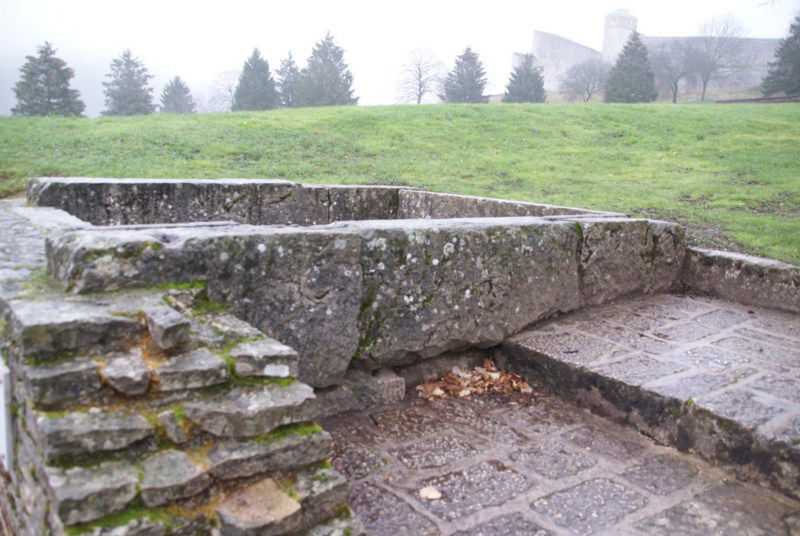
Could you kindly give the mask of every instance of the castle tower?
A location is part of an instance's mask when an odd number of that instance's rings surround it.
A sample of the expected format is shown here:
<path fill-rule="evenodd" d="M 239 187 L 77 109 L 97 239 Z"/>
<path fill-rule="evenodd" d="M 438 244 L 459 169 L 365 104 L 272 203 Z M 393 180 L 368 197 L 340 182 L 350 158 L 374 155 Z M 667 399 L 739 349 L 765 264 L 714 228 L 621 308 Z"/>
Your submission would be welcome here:
<path fill-rule="evenodd" d="M 637 25 L 637 19 L 627 10 L 620 9 L 607 15 L 605 19 L 605 29 L 602 53 L 603 61 L 610 63 L 614 63 L 628 40 L 632 32 L 636 31 Z"/>

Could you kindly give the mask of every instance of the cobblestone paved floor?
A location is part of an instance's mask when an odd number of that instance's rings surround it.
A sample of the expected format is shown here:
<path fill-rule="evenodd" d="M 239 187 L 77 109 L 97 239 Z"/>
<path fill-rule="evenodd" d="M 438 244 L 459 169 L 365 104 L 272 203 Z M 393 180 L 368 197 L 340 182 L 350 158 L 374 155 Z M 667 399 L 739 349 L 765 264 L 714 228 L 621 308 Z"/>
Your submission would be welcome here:
<path fill-rule="evenodd" d="M 333 435 L 336 443 L 333 465 L 351 480 L 351 504 L 372 535 L 428 535 L 445 534 L 522 535 L 568 534 L 773 535 L 800 534 L 800 505 L 786 497 L 749 484 L 738 482 L 730 475 L 695 458 L 653 443 L 642 436 L 550 396 L 513 395 L 440 400 L 432 403 L 416 400 L 364 413 L 344 414 L 320 423 Z M 419 489 L 431 485 L 443 495 L 439 500 L 421 499 Z"/>

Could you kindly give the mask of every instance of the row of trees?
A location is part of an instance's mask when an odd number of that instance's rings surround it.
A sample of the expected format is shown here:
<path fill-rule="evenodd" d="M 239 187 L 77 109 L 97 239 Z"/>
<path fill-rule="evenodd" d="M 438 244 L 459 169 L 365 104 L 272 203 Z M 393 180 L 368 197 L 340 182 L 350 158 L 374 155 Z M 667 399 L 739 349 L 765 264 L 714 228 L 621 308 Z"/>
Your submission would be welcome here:
<path fill-rule="evenodd" d="M 603 91 L 606 102 L 649 102 L 656 99 L 659 86 L 668 89 L 675 103 L 682 81 L 699 81 L 704 101 L 709 82 L 735 70 L 742 61 L 741 27 L 732 18 L 710 20 L 698 40 L 676 40 L 660 44 L 651 54 L 635 31 L 612 67 L 596 59 L 574 65 L 562 79 L 560 89 L 575 98 L 587 101 Z M 224 110 L 261 110 L 280 107 L 351 105 L 358 104 L 352 88 L 353 76 L 344 60 L 344 52 L 328 33 L 313 49 L 305 67 L 299 68 L 290 53 L 273 76 L 267 61 L 256 48 L 238 73 L 225 73 L 217 79 L 212 97 Z M 399 83 L 402 100 L 419 104 L 430 94 L 445 102 L 485 103 L 486 73 L 478 55 L 468 47 L 456 58 L 453 70 L 445 74 L 441 63 L 428 53 L 419 51 L 412 54 Z M 105 106 L 104 115 L 131 115 L 152 113 L 158 109 L 166 113 L 194 113 L 197 106 L 187 85 L 177 76 L 168 82 L 161 94 L 159 106 L 153 102 L 152 76 L 140 60 L 127 50 L 112 61 L 104 86 Z M 59 58 L 50 42 L 38 47 L 38 56 L 27 56 L 14 90 L 18 103 L 11 111 L 16 115 L 51 115 L 80 116 L 86 108 L 77 90 L 69 88 L 74 72 Z M 763 95 L 800 94 L 800 18 L 799 14 L 791 24 L 789 35 L 781 41 L 762 85 Z M 531 55 L 525 55 L 511 73 L 502 101 L 507 102 L 544 102 L 546 95 L 542 70 Z"/>
<path fill-rule="evenodd" d="M 315 45 L 305 67 L 300 70 L 290 53 L 276 72 L 277 80 L 273 76 L 267 61 L 256 48 L 245 62 L 235 82 L 230 82 L 221 98 L 227 110 L 262 110 L 280 107 L 353 105 L 359 102 L 352 89 L 353 77 L 344 59 L 344 50 L 335 44 L 331 35 L 327 35 Z M 104 85 L 105 108 L 102 115 L 142 115 L 156 112 L 186 114 L 196 112 L 197 105 L 187 85 L 177 76 L 170 80 L 160 95 L 160 106 L 154 102 L 153 88 L 148 84 L 153 77 L 141 61 L 132 54 L 130 50 L 125 50 L 120 56 L 112 60 Z M 27 56 L 25 64 L 21 68 L 21 79 L 14 87 L 18 105 L 11 110 L 14 115 L 51 115 L 80 116 L 86 108 L 77 91 L 69 87 L 75 72 L 54 55 L 56 51 L 50 43 L 38 47 L 38 56 Z"/>
<path fill-rule="evenodd" d="M 401 101 L 421 104 L 427 96 L 435 97 L 443 102 L 458 103 L 480 103 L 487 102 L 487 98 L 484 94 L 487 83 L 487 79 L 484 67 L 478 56 L 471 48 L 467 47 L 462 54 L 456 57 L 453 69 L 444 75 L 442 64 L 426 51 L 416 51 L 412 53 L 399 81 L 398 86 Z M 535 65 L 533 55 L 525 55 L 522 62 L 512 70 L 502 102 L 544 102 L 546 97 L 542 69 Z"/>

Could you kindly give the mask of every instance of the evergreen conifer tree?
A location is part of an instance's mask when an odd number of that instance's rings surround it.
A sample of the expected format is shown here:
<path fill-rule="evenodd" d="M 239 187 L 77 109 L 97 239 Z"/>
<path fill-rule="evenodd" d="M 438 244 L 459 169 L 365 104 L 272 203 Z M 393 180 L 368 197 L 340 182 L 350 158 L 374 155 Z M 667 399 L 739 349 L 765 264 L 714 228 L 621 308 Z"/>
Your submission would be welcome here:
<path fill-rule="evenodd" d="M 607 77 L 604 94 L 606 102 L 621 102 L 625 103 L 644 102 L 651 102 L 655 100 L 658 94 L 655 82 L 655 77 L 648 60 L 648 52 L 637 31 L 633 32 Z"/>
<path fill-rule="evenodd" d="M 463 53 L 457 57 L 453 70 L 445 78 L 442 88 L 441 100 L 445 102 L 458 103 L 483 103 L 487 101 L 483 94 L 487 81 L 486 75 L 482 64 L 477 54 L 467 47 Z"/>
<path fill-rule="evenodd" d="M 190 114 L 195 112 L 195 102 L 187 85 L 181 80 L 179 76 L 175 76 L 165 87 L 162 92 L 160 99 L 161 104 L 159 109 L 162 113 L 185 114 Z"/>
<path fill-rule="evenodd" d="M 530 102 L 544 102 L 546 97 L 542 68 L 534 65 L 534 58 L 532 54 L 525 54 L 521 63 L 512 72 L 503 97 L 501 102 L 513 102 L 517 103 Z"/>
<path fill-rule="evenodd" d="M 354 105 L 358 103 L 358 98 L 353 96 L 353 76 L 343 58 L 344 54 L 343 49 L 335 44 L 329 32 L 321 41 L 315 44 L 306 66 L 301 70 L 295 90 L 296 106 L 321 106 Z"/>
<path fill-rule="evenodd" d="M 42 46 L 38 47 L 38 56 L 26 56 L 26 62 L 20 69 L 22 79 L 15 84 L 14 91 L 18 105 L 11 110 L 14 115 L 42 116 L 49 115 L 80 116 L 85 109 L 85 105 L 79 97 L 79 92 L 69 87 L 71 78 L 75 75 L 73 70 L 66 66 L 65 62 L 54 55 L 56 51 L 48 41 Z"/>
<path fill-rule="evenodd" d="M 281 61 L 280 69 L 276 70 L 277 78 L 277 85 L 281 107 L 288 108 L 292 108 L 296 106 L 296 91 L 298 80 L 300 76 L 300 72 L 290 52 L 287 58 Z"/>
<path fill-rule="evenodd" d="M 789 35 L 781 41 L 776 51 L 775 60 L 769 64 L 769 71 L 762 83 L 763 95 L 768 96 L 780 93 L 787 95 L 800 95 L 800 15 L 798 15 L 790 25 Z"/>
<path fill-rule="evenodd" d="M 232 111 L 249 110 L 263 110 L 278 107 L 278 95 L 275 88 L 275 82 L 271 74 L 267 60 L 262 58 L 257 47 L 244 64 L 234 96 L 234 101 L 232 107 Z"/>
<path fill-rule="evenodd" d="M 156 107 L 152 95 L 153 89 L 148 86 L 149 80 L 153 78 L 139 59 L 132 56 L 131 50 L 126 49 L 120 57 L 114 59 L 110 66 L 111 72 L 106 75 L 109 81 L 103 82 L 106 108 L 101 114 L 106 115 L 121 115 L 125 116 L 149 114 L 154 112 Z"/>

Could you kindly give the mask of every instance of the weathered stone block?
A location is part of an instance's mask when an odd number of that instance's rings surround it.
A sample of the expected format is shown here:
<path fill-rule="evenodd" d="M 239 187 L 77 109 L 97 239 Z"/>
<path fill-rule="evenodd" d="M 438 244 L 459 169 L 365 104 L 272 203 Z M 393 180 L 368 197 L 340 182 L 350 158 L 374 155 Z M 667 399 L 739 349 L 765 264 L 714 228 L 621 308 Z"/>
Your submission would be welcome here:
<path fill-rule="evenodd" d="M 186 431 L 179 421 L 173 410 L 168 410 L 159 413 L 157 417 L 159 421 L 164 427 L 164 432 L 169 440 L 177 444 L 181 444 L 188 441 L 188 437 Z"/>
<path fill-rule="evenodd" d="M 297 382 L 285 387 L 270 385 L 243 390 L 236 389 L 217 400 L 186 403 L 184 407 L 187 417 L 205 431 L 219 437 L 242 439 L 265 434 L 282 425 L 308 421 L 316 418 L 318 412 L 313 390 L 307 385 Z"/>
<path fill-rule="evenodd" d="M 143 328 L 133 319 L 110 314 L 108 308 L 89 303 L 63 300 L 41 300 L 39 301 L 16 301 L 13 305 L 13 313 L 10 318 L 13 331 L 18 338 L 22 355 L 31 358 L 47 358 L 67 356 L 82 353 L 90 354 L 96 352 L 123 350 L 132 340 L 141 335 Z"/>
<path fill-rule="evenodd" d="M 27 377 L 33 398 L 34 403 L 49 407 L 65 403 L 78 403 L 100 390 L 101 386 L 98 373 L 99 368 L 96 362 L 90 359 L 77 359 L 75 360 L 51 365 L 34 367 L 30 366 L 25 367 Z"/>
<path fill-rule="evenodd" d="M 47 468 L 48 484 L 54 495 L 55 507 L 64 523 L 68 526 L 94 520 L 121 510 L 136 496 L 137 491 L 138 477 L 136 468 L 123 463 L 105 462 L 96 467 L 90 468 L 75 467 L 66 469 Z"/>
<path fill-rule="evenodd" d="M 190 322 L 186 317 L 173 308 L 163 305 L 164 306 L 150 307 L 145 310 L 145 315 L 150 334 L 153 341 L 161 350 L 168 352 L 178 349 L 186 344 L 190 336 Z"/>
<path fill-rule="evenodd" d="M 155 454 L 145 458 L 142 464 L 143 478 L 141 484 L 141 492 L 142 500 L 146 506 L 153 507 L 191 497 L 205 490 L 210 484 L 211 480 L 207 473 L 191 461 L 186 453 L 170 449 Z"/>
<path fill-rule="evenodd" d="M 128 396 L 137 396 L 145 393 L 149 387 L 151 379 L 151 373 L 146 364 L 139 349 L 135 348 L 124 354 L 112 356 L 108 358 L 105 365 L 102 369 L 101 374 L 104 381 L 117 391 Z"/>
<path fill-rule="evenodd" d="M 227 442 L 216 445 L 209 453 L 209 472 L 215 479 L 236 479 L 274 471 L 284 471 L 324 460 L 330 456 L 332 447 L 332 437 L 325 432 L 310 434 L 296 434 L 278 439 L 261 442 Z"/>
<path fill-rule="evenodd" d="M 321 230 L 310 232 L 287 230 L 253 235 L 211 243 L 206 250 L 209 260 L 208 288 L 212 297 L 230 305 L 233 312 L 270 336 L 295 349 L 303 356 L 299 366 L 298 379 L 318 387 L 336 384 L 341 378 L 358 346 L 357 320 L 361 290 L 361 266 L 358 259 L 359 239 L 351 233 L 340 233 L 334 230 Z"/>
<path fill-rule="evenodd" d="M 604 303 L 619 296 L 643 290 L 649 286 L 653 252 L 651 230 L 649 222 L 645 220 L 613 219 L 582 220 L 573 224 L 581 240 L 580 251 L 581 297 L 584 302 L 591 304 Z"/>
<path fill-rule="evenodd" d="M 219 517 L 221 525 L 220 529 L 223 536 L 269 536 L 289 533 L 300 515 L 301 505 L 297 500 L 291 497 L 271 478 L 266 478 L 234 493 L 217 508 L 216 512 Z"/>
<path fill-rule="evenodd" d="M 157 387 L 159 391 L 170 391 L 201 388 L 219 384 L 228 380 L 229 374 L 226 362 L 205 348 L 201 348 L 172 358 L 165 364 L 156 369 Z"/>
<path fill-rule="evenodd" d="M 153 428 L 144 417 L 137 415 L 127 415 L 103 412 L 98 410 L 84 413 L 70 413 L 62 417 L 52 418 L 42 415 L 37 420 L 45 442 L 46 460 L 51 461 L 62 456 L 71 455 L 75 456 L 99 452 L 121 450 L 149 436 L 153 433 Z"/>
<path fill-rule="evenodd" d="M 381 222 L 354 225 L 364 238 L 361 254 L 364 278 L 358 326 L 360 337 L 356 360 L 360 367 L 372 370 L 385 366 L 398 366 L 433 357 L 449 350 L 493 346 L 524 326 L 556 312 L 574 309 L 580 305 L 578 293 L 577 236 L 568 223 L 546 223 L 526 219 L 460 220 Z"/>
<path fill-rule="evenodd" d="M 683 268 L 682 278 L 685 285 L 691 289 L 745 304 L 774 308 L 797 313 L 800 312 L 800 267 L 773 260 L 734 253 L 693 247 L 688 249 Z"/>
<path fill-rule="evenodd" d="M 230 357 L 235 361 L 234 368 L 236 374 L 241 376 L 288 377 L 295 377 L 298 373 L 298 365 L 300 358 L 295 350 L 271 338 L 264 338 L 257 340 L 240 343 L 229 352 Z"/>
<path fill-rule="evenodd" d="M 70 413 L 62 417 L 51 418 L 42 415 L 36 420 L 44 435 L 46 457 L 48 461 L 67 455 L 72 456 L 123 449 L 153 434 L 153 428 L 142 415 L 127 415 L 91 410 L 85 413 Z"/>
<path fill-rule="evenodd" d="M 332 388 L 315 391 L 318 401 L 320 416 L 330 416 L 347 411 L 368 409 L 367 408 L 397 403 L 404 398 L 406 386 L 403 377 L 399 376 L 389 369 L 382 369 L 375 374 L 352 369 L 346 373 L 341 385 Z"/>

